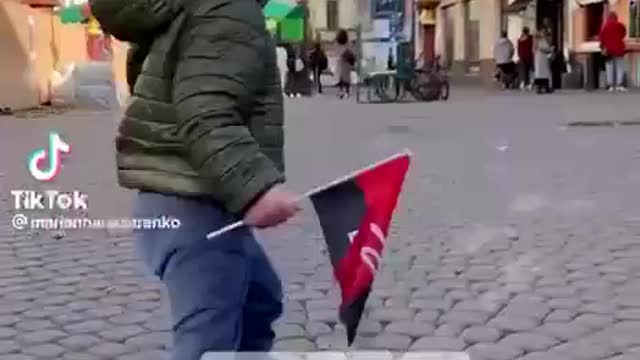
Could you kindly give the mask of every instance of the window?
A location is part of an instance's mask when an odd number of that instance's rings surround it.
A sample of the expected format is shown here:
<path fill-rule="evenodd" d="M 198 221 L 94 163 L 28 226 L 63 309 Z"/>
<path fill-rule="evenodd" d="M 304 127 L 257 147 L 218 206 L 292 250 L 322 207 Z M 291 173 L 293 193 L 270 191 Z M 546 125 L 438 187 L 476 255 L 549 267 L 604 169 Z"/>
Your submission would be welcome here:
<path fill-rule="evenodd" d="M 629 37 L 640 37 L 640 5 L 637 0 L 630 0 L 629 16 L 630 14 L 629 23 Z"/>
<path fill-rule="evenodd" d="M 598 40 L 598 37 L 603 24 L 605 7 L 604 2 L 596 3 L 589 4 L 585 6 L 586 33 L 585 40 L 588 41 L 594 41 Z"/>
<path fill-rule="evenodd" d="M 337 30 L 339 27 L 339 7 L 338 0 L 326 0 L 327 25 L 328 30 Z"/>

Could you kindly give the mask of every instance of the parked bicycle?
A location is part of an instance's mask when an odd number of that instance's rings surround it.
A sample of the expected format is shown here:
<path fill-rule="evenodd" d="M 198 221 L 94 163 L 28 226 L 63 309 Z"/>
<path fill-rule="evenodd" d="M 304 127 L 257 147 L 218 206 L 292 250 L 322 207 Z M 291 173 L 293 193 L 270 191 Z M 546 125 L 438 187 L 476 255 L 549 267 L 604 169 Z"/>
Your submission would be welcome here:
<path fill-rule="evenodd" d="M 446 68 L 442 66 L 439 58 L 437 58 L 433 65 L 420 68 L 414 68 L 413 72 L 403 76 L 394 70 L 385 71 L 371 74 L 365 83 L 368 89 L 368 97 L 370 101 L 374 94 L 380 102 L 394 102 L 405 99 L 407 94 L 411 94 L 414 99 L 418 101 L 427 101 L 448 100 L 450 93 L 450 85 Z"/>

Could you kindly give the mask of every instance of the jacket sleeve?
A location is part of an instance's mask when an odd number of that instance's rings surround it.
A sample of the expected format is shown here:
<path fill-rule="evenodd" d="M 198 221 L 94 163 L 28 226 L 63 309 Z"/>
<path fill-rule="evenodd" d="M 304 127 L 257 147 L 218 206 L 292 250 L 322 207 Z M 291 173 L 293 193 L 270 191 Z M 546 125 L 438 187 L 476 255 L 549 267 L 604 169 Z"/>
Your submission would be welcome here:
<path fill-rule="evenodd" d="M 251 133 L 246 120 L 251 113 L 254 92 L 264 83 L 266 74 L 262 56 L 267 45 L 262 34 L 250 22 L 240 18 L 241 14 L 218 9 L 203 16 L 189 15 L 179 41 L 178 60 L 174 77 L 174 89 L 173 98 L 177 113 L 179 133 L 185 141 L 185 150 L 191 164 L 212 187 L 215 198 L 223 203 L 229 212 L 241 215 L 261 195 L 277 183 L 284 181 L 284 177 L 273 162 L 263 153 Z"/>

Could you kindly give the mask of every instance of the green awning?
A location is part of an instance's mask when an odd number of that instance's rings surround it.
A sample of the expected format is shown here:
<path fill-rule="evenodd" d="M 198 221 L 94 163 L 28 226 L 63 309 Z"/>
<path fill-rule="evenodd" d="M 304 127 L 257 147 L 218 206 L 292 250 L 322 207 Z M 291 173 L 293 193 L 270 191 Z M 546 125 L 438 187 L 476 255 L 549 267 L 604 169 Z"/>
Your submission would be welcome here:
<path fill-rule="evenodd" d="M 64 24 L 77 23 L 83 23 L 88 19 L 86 5 L 71 5 L 67 7 L 63 7 L 59 9 L 58 14 L 62 23 Z"/>
<path fill-rule="evenodd" d="M 286 0 L 271 0 L 264 6 L 263 12 L 266 18 L 274 19 L 275 20 L 280 21 L 286 18 L 302 18 L 304 14 L 304 10 L 301 6 L 294 2 Z"/>

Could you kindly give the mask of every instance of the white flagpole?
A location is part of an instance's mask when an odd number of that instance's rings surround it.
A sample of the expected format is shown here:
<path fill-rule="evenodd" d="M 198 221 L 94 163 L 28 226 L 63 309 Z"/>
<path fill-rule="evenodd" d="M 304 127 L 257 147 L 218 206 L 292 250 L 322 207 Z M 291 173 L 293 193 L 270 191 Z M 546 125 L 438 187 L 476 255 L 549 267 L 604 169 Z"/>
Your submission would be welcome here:
<path fill-rule="evenodd" d="M 368 166 L 355 171 L 343 177 L 337 179 L 326 184 L 313 188 L 297 199 L 296 202 L 299 202 L 318 193 L 338 184 L 356 177 L 361 174 L 383 164 L 404 156 L 412 156 L 410 149 L 406 149 L 401 152 L 382 160 Z M 241 220 L 223 227 L 206 235 L 209 240 L 228 232 L 239 228 L 245 226 L 245 223 Z"/>

